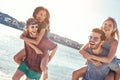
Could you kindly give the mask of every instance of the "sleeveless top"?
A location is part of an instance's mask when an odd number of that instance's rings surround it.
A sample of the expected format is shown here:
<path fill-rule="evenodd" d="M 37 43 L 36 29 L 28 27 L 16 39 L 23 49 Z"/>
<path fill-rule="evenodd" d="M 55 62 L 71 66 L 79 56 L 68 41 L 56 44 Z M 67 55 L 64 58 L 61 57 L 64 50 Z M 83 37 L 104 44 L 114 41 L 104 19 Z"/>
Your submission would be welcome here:
<path fill-rule="evenodd" d="M 109 63 L 109 66 L 112 71 L 116 71 L 116 69 L 120 67 L 120 59 L 117 58 L 117 56 L 114 56 L 113 60 Z M 110 47 L 111 43 L 110 41 L 107 41 L 101 46 L 109 52 L 110 51 Z"/>
<path fill-rule="evenodd" d="M 110 41 L 105 41 L 103 45 L 102 44 L 102 48 L 106 49 L 109 53 L 110 50 L 111 41 L 110 43 Z"/>
<path fill-rule="evenodd" d="M 52 42 L 52 41 L 47 38 L 47 36 L 44 36 L 41 40 L 39 44 L 35 46 L 37 47 L 44 53 L 42 54 L 36 54 L 35 50 L 30 47 L 29 45 L 25 44 L 25 46 L 26 56 L 25 61 L 28 67 L 29 68 L 34 71 L 41 73 L 42 73 L 41 69 L 40 68 L 40 64 L 42 59 L 48 52 L 48 51 L 53 49 L 58 45 Z M 32 38 L 28 35 L 27 37 L 32 39 L 36 39 L 34 38 Z"/>
<path fill-rule="evenodd" d="M 86 73 L 83 78 L 82 80 L 104 80 L 104 79 L 108 73 L 109 73 L 110 69 L 107 63 L 102 63 L 102 65 L 100 66 L 95 66 L 92 62 L 88 60 L 87 65 L 87 69 Z M 103 51 L 99 54 L 96 56 L 107 56 L 108 52 L 107 50 L 103 48 Z M 86 51 L 90 54 L 94 55 L 91 49 L 89 48 L 88 47 Z"/>

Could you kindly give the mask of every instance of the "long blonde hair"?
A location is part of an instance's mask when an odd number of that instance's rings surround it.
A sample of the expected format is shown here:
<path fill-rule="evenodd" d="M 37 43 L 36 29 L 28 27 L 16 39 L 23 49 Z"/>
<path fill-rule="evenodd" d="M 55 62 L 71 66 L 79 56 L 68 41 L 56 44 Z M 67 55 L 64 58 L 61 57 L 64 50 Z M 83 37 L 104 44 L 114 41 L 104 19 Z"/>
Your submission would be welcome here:
<path fill-rule="evenodd" d="M 108 17 L 103 23 L 109 20 L 113 22 L 114 26 L 114 27 L 113 31 L 111 35 L 113 38 L 117 38 L 118 42 L 119 40 L 119 31 L 117 25 L 117 23 L 115 19 L 111 17 Z M 102 27 L 101 28 L 102 30 Z"/>

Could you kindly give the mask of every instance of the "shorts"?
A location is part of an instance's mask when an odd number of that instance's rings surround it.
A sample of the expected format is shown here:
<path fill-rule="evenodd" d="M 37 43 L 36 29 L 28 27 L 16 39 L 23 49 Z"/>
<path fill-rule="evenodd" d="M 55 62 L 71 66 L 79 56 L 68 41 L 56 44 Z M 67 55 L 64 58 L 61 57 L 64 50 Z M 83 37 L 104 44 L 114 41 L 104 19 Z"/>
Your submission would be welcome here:
<path fill-rule="evenodd" d="M 32 70 L 28 68 L 25 62 L 23 61 L 18 68 L 18 70 L 23 71 L 21 72 L 25 72 L 24 73 L 27 77 L 28 78 L 35 80 L 39 80 L 41 76 L 41 74 Z"/>
<path fill-rule="evenodd" d="M 112 71 L 116 71 L 117 68 L 120 68 L 120 59 L 119 59 L 115 57 L 112 61 L 113 62 L 109 63 L 109 66 Z"/>

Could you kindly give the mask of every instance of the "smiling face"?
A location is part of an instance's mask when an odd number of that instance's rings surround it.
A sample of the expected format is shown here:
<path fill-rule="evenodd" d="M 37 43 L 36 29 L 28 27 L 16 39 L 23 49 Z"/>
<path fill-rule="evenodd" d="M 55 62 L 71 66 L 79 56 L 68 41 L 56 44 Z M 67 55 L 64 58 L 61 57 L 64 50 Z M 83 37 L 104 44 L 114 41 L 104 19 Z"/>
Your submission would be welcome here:
<path fill-rule="evenodd" d="M 32 24 L 27 26 L 27 30 L 31 37 L 34 36 L 38 35 L 37 34 L 38 28 L 38 24 L 34 24 L 33 26 Z"/>
<path fill-rule="evenodd" d="M 45 10 L 40 10 L 36 15 L 36 19 L 40 22 L 42 22 L 47 18 L 47 14 Z"/>
<path fill-rule="evenodd" d="M 101 34 L 93 32 L 92 32 L 90 36 L 89 37 L 89 47 L 92 49 L 97 49 L 98 47 L 102 47 L 100 45 L 102 41 L 101 38 Z"/>
<path fill-rule="evenodd" d="M 113 33 L 114 29 L 114 22 L 111 20 L 108 20 L 104 21 L 104 22 L 102 26 L 102 29 L 105 33 L 107 38 L 107 35 L 111 35 Z"/>

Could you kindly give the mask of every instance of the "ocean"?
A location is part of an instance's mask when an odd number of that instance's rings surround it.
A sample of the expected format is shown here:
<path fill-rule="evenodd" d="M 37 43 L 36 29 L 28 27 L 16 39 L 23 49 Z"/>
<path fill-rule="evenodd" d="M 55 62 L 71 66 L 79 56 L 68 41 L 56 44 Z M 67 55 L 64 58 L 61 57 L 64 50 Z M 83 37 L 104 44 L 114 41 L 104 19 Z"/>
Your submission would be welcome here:
<path fill-rule="evenodd" d="M 12 77 L 16 70 L 18 66 L 14 61 L 13 58 L 14 55 L 18 52 L 24 47 L 23 40 L 22 41 L 19 37 L 22 32 L 22 31 L 14 29 L 15 28 L 11 28 L 7 26 L 5 26 L 1 24 L 0 25 L 0 80 L 12 80 Z M 80 68 L 80 67 L 84 66 L 86 60 L 79 54 L 79 50 L 74 49 L 57 43 L 58 44 L 58 48 L 56 53 L 52 60 L 49 62 L 48 67 L 48 80 L 71 80 L 72 74 L 73 71 Z M 22 76 L 24 77 L 20 80 L 24 80 L 25 78 L 25 76 Z M 42 80 L 42 76 L 41 79 Z"/>

